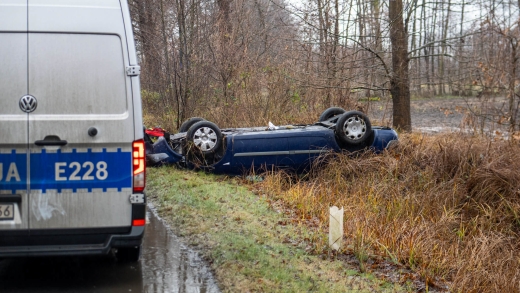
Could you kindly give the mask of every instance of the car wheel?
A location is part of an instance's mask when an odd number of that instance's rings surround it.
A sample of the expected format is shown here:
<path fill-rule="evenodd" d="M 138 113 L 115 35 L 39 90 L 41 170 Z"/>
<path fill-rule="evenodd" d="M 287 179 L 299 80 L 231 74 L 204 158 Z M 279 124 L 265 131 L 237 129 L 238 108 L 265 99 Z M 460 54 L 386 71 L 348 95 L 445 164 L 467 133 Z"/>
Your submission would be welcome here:
<path fill-rule="evenodd" d="M 335 116 L 342 114 L 346 112 L 344 109 L 337 107 L 332 107 L 327 109 L 320 115 L 320 116 L 318 120 L 320 122 L 325 121 Z"/>
<path fill-rule="evenodd" d="M 116 254 L 117 259 L 121 261 L 135 262 L 139 261 L 141 254 L 141 245 L 134 247 L 126 247 L 118 248 Z"/>
<path fill-rule="evenodd" d="M 187 132 L 192 125 L 196 123 L 201 121 L 205 121 L 205 119 L 198 117 L 194 117 L 190 118 L 181 124 L 181 125 L 178 132 L 180 133 L 183 132 Z"/>
<path fill-rule="evenodd" d="M 364 113 L 357 111 L 349 111 L 340 116 L 336 124 L 336 134 L 340 142 L 350 145 L 359 145 L 365 142 L 372 132 L 371 124 L 368 118 Z"/>
<path fill-rule="evenodd" d="M 194 147 L 203 155 L 208 155 L 215 154 L 219 149 L 221 145 L 222 141 L 222 134 L 220 130 L 217 125 L 211 122 L 207 121 L 199 121 L 191 126 L 188 130 L 186 135 L 188 142 Z"/>

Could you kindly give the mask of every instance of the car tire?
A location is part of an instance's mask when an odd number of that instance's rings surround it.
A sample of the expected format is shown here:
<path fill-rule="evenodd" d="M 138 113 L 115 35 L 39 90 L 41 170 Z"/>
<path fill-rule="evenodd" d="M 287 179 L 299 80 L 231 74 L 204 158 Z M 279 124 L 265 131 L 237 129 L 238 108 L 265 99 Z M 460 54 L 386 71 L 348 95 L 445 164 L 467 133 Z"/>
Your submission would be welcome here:
<path fill-rule="evenodd" d="M 190 149 L 194 149 L 201 154 L 205 156 L 214 154 L 221 148 L 222 142 L 223 137 L 219 127 L 215 124 L 209 121 L 199 121 L 191 126 L 188 130 L 186 135 L 188 143 L 191 144 Z"/>
<path fill-rule="evenodd" d="M 338 107 L 333 107 L 326 109 L 320 116 L 318 120 L 320 122 L 325 121 L 335 116 L 340 115 L 346 112 L 347 111 L 343 109 Z"/>
<path fill-rule="evenodd" d="M 336 124 L 335 129 L 336 135 L 341 143 L 348 145 L 359 145 L 365 143 L 370 136 L 372 132 L 370 120 L 368 118 L 364 113 L 357 111 L 350 111 L 341 115 L 338 120 Z"/>
<path fill-rule="evenodd" d="M 122 247 L 117 249 L 116 255 L 117 259 L 121 261 L 134 262 L 138 262 L 140 258 L 141 254 L 141 245 L 134 247 Z"/>
<path fill-rule="evenodd" d="M 198 117 L 192 117 L 190 118 L 181 124 L 181 125 L 178 132 L 180 133 L 185 132 L 187 132 L 192 125 L 196 123 L 201 121 L 205 121 L 205 119 Z"/>

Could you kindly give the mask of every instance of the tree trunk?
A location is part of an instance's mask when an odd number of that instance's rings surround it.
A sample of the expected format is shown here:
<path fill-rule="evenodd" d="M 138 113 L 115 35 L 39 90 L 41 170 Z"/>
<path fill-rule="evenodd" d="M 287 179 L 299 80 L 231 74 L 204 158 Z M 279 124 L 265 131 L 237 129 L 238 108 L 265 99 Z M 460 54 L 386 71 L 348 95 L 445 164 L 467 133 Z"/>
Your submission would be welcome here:
<path fill-rule="evenodd" d="M 412 130 L 411 123 L 409 79 L 408 66 L 409 61 L 408 56 L 407 35 L 403 21 L 403 7 L 402 0 L 389 0 L 389 7 L 390 29 L 390 37 L 392 48 L 392 73 L 390 85 L 390 91 L 392 95 L 393 109 L 393 126 L 398 129 L 408 132 Z"/>
<path fill-rule="evenodd" d="M 379 0 L 373 0 L 369 3 L 371 3 L 374 16 L 374 21 L 373 25 L 375 30 L 375 48 L 378 54 L 380 54 L 384 60 L 384 55 L 382 43 L 381 22 L 380 18 L 381 12 L 381 4 Z M 380 87 L 381 82 L 381 78 L 378 74 L 371 70 L 371 79 L 372 77 L 371 85 L 375 84 Z M 371 65 L 375 67 L 377 61 L 374 58 Z M 384 97 L 385 91 L 381 90 L 379 94 Z"/>
<path fill-rule="evenodd" d="M 136 37 L 141 45 L 141 66 L 143 69 L 143 73 L 141 79 L 143 89 L 159 92 L 161 89 L 161 85 L 159 81 L 162 75 L 160 50 L 155 47 L 157 22 L 154 9 L 156 8 L 156 3 L 153 1 L 138 0 L 131 2 L 134 13 L 133 17 L 136 21 L 137 25 L 134 28 Z M 137 26 L 139 30 L 135 30 Z"/>
<path fill-rule="evenodd" d="M 447 52 L 446 39 L 447 39 L 448 29 L 448 25 L 450 20 L 451 0 L 448 0 L 447 7 L 446 16 L 443 20 L 444 22 L 444 26 L 442 30 L 441 56 L 439 56 L 439 62 L 440 60 L 439 69 L 440 81 L 439 81 L 440 92 L 441 96 L 446 94 L 445 85 L 445 60 L 444 56 Z"/>
<path fill-rule="evenodd" d="M 411 39 L 411 49 L 413 53 L 414 51 L 413 56 L 414 60 L 412 66 L 413 70 L 411 75 L 417 77 L 413 79 L 411 85 L 412 91 L 416 92 L 417 93 L 420 88 L 420 78 L 417 78 L 420 75 L 418 62 L 420 58 L 416 58 L 416 52 L 417 44 L 416 39 L 417 37 L 415 33 L 413 33 Z M 413 13 L 412 32 L 416 32 L 417 12 L 417 6 L 415 5 L 416 6 L 411 9 L 413 9 Z"/>
<path fill-rule="evenodd" d="M 228 39 L 231 32 L 231 22 L 230 18 L 231 2 L 230 0 L 217 0 L 218 12 L 218 19 L 221 32 L 224 36 L 228 35 Z"/>
<path fill-rule="evenodd" d="M 517 108 L 515 104 L 515 96 L 516 98 L 515 92 L 516 70 L 518 58 L 516 54 L 518 44 L 517 44 L 516 40 L 510 39 L 511 53 L 511 58 L 509 82 L 509 89 L 508 98 L 509 102 L 510 124 L 510 132 L 513 133 L 516 127 L 516 122 Z"/>
<path fill-rule="evenodd" d="M 167 39 L 166 17 L 165 12 L 163 0 L 160 0 L 161 27 L 162 41 L 162 46 L 164 57 L 164 61 L 166 69 L 165 76 L 167 87 L 162 89 L 165 91 L 163 99 L 165 108 L 169 111 L 172 107 L 172 101 L 174 100 L 173 96 L 173 92 L 171 87 L 172 85 L 172 79 L 171 81 L 172 74 L 170 60 L 168 51 L 169 45 Z M 179 104 L 177 102 L 177 107 Z"/>
<path fill-rule="evenodd" d="M 461 18 L 460 22 L 459 43 L 458 51 L 457 74 L 457 87 L 458 95 L 463 96 L 465 96 L 465 83 L 466 81 L 464 77 L 463 79 L 462 72 L 462 65 L 463 51 L 464 41 L 463 37 L 464 19 L 464 13 L 465 5 L 464 0 L 461 5 Z"/>
<path fill-rule="evenodd" d="M 430 59 L 430 76 L 432 84 L 433 93 L 433 97 L 437 95 L 437 88 L 436 84 L 438 83 L 438 79 L 436 79 L 435 65 L 435 61 L 436 49 L 437 46 L 432 43 L 430 46 L 429 53 L 431 54 Z M 437 25 L 437 18 L 438 8 L 439 2 L 435 2 L 435 6 L 433 9 L 433 18 L 431 26 L 432 26 L 432 31 L 431 35 L 430 40 L 433 41 L 437 39 L 436 31 Z"/>

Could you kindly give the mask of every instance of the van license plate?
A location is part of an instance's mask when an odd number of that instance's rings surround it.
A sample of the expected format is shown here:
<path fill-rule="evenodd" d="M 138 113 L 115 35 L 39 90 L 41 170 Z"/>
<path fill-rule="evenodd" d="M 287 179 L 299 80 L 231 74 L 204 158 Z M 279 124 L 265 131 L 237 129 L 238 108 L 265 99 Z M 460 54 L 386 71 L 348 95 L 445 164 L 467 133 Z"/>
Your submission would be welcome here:
<path fill-rule="evenodd" d="M 14 204 L 0 204 L 0 220 L 13 220 L 14 218 Z"/>

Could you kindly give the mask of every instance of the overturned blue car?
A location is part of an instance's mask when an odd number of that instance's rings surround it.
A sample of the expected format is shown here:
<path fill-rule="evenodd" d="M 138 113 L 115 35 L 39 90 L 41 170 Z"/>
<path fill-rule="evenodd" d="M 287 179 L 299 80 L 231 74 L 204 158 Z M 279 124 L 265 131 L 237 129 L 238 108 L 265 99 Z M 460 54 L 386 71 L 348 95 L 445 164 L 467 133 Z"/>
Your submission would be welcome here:
<path fill-rule="evenodd" d="M 377 153 L 397 143 L 398 139 L 397 133 L 393 129 L 386 127 L 373 127 L 365 114 L 358 111 L 346 111 L 341 108 L 334 107 L 326 110 L 322 113 L 316 123 L 305 125 L 289 125 L 277 127 L 269 123 L 269 127 L 235 128 L 221 129 L 213 123 L 197 117 L 191 118 L 184 122 L 179 129 L 179 133 L 172 135 L 166 133 L 154 142 L 145 133 L 147 166 L 154 166 L 166 164 L 175 164 L 187 168 L 197 168 L 220 174 L 232 174 L 239 175 L 251 172 L 258 172 L 282 169 L 300 172 L 308 169 L 321 154 L 332 152 L 355 152 L 365 150 L 371 150 Z"/>

